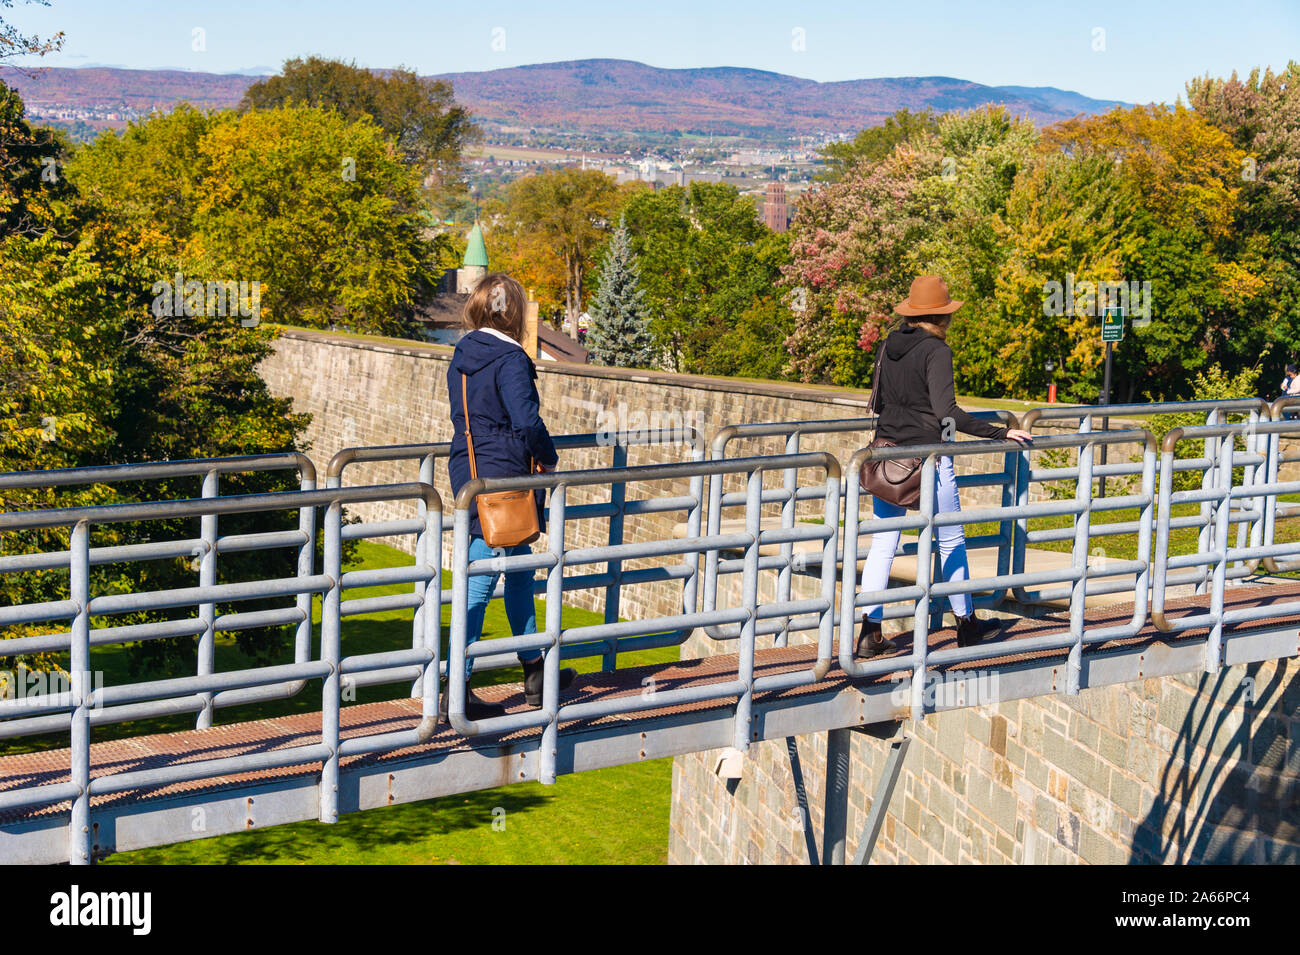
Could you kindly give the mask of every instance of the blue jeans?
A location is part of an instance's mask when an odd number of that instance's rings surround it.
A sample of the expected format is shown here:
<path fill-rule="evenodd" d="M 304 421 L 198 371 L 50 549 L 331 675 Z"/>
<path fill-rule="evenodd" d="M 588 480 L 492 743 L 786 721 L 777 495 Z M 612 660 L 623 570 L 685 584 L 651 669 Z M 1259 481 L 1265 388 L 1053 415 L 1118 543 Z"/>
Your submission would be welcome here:
<path fill-rule="evenodd" d="M 507 617 L 514 636 L 537 632 L 533 593 L 534 571 L 526 570 L 505 573 L 504 601 Z M 485 612 L 501 575 L 496 573 L 487 575 L 471 575 L 468 582 L 468 612 L 466 624 L 466 646 L 481 638 Z M 472 536 L 468 552 L 469 561 L 532 553 L 531 547 L 525 544 L 509 548 L 492 548 L 479 536 Z M 530 662 L 541 658 L 541 652 L 537 650 L 519 652 L 520 662 Z M 467 680 L 473 671 L 473 659 L 467 656 L 465 664 Z"/>
<path fill-rule="evenodd" d="M 881 591 L 888 588 L 890 570 L 901 535 L 898 530 L 873 533 L 869 552 L 863 568 L 861 588 L 865 591 Z M 945 581 L 966 581 L 969 577 L 963 525 L 950 525 L 937 528 L 942 573 Z M 955 513 L 961 510 L 952 459 L 944 455 L 938 459 L 936 470 L 936 513 Z M 900 517 L 906 513 L 905 509 L 878 498 L 873 498 L 874 517 L 882 519 Z M 973 612 L 970 594 L 951 594 L 947 600 L 956 616 L 968 616 Z M 883 609 L 881 604 L 870 604 L 863 609 L 863 616 L 877 623 L 883 619 Z"/>

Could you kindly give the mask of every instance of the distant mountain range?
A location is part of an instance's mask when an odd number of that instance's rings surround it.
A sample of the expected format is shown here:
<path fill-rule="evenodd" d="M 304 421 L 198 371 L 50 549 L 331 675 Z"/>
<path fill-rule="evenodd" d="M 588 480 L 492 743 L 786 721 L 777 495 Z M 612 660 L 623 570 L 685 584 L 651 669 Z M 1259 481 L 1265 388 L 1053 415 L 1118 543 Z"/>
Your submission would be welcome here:
<path fill-rule="evenodd" d="M 823 83 L 772 72 L 734 67 L 663 69 L 625 60 L 589 59 L 438 76 L 451 82 L 457 98 L 487 126 L 544 127 L 575 130 L 769 136 L 851 132 L 878 123 L 899 108 L 947 110 L 966 109 L 993 101 L 1043 126 L 1076 115 L 1102 112 L 1125 104 L 1049 87 L 990 86 L 948 77 L 911 77 L 866 79 Z M 232 107 L 258 77 L 245 74 L 217 74 L 171 70 L 131 70 L 111 68 L 42 68 L 31 72 L 0 66 L 0 79 L 16 88 L 35 112 L 61 109 L 117 110 L 132 114 L 168 108 L 183 100 L 205 108 Z"/>

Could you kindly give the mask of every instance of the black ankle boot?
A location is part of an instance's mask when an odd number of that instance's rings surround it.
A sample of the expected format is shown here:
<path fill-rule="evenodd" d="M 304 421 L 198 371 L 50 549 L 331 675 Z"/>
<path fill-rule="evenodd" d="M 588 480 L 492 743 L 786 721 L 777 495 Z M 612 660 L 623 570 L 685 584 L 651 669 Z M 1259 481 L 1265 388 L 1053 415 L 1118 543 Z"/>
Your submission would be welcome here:
<path fill-rule="evenodd" d="M 529 706 L 540 707 L 542 702 L 544 679 L 544 658 L 539 658 L 531 661 L 521 661 L 524 672 L 524 687 L 525 699 Z M 574 668 L 561 668 L 560 673 L 560 681 L 559 688 L 561 692 L 569 687 L 578 674 Z"/>
<path fill-rule="evenodd" d="M 482 720 L 505 716 L 505 708 L 502 704 L 483 701 L 476 698 L 472 692 L 467 688 L 465 711 L 466 718 L 476 722 Z M 444 722 L 448 720 L 449 706 L 449 694 L 445 682 L 440 686 L 439 699 L 439 715 L 440 721 Z"/>
<path fill-rule="evenodd" d="M 998 620 L 980 620 L 973 612 L 968 616 L 957 616 L 956 621 L 957 641 L 959 647 L 967 647 L 979 644 L 986 636 L 998 632 L 1002 627 L 1002 622 Z"/>
<path fill-rule="evenodd" d="M 882 625 L 864 617 L 855 647 L 855 654 L 860 657 L 869 658 L 879 655 L 891 653 L 897 650 L 897 646 L 893 642 L 883 638 Z"/>

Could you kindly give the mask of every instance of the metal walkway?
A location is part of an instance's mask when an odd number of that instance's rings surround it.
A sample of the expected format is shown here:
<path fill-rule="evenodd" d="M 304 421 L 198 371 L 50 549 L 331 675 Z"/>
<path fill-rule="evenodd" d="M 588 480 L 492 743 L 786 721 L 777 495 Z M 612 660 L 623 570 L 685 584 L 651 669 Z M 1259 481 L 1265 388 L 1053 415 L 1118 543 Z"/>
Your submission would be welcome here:
<path fill-rule="evenodd" d="M 611 468 L 471 483 L 455 501 L 451 594 L 441 589 L 442 507 L 431 480 L 446 444 L 349 450 L 336 456 L 319 491 L 311 461 L 294 455 L 0 476 L 0 488 L 79 484 L 185 473 L 202 477 L 203 498 L 0 514 L 0 534 L 64 528 L 67 550 L 0 555 L 0 573 L 67 568 L 68 599 L 0 608 L 0 626 L 43 623 L 50 631 L 11 639 L 6 651 L 68 650 L 75 680 L 64 695 L 0 700 L 0 739 L 71 731 L 70 748 L 0 757 L 0 861 L 86 862 L 105 853 L 348 812 L 654 758 L 729 747 L 742 753 L 755 741 L 830 730 L 832 759 L 847 745 L 843 734 L 937 711 L 1296 655 L 1300 650 L 1300 582 L 1259 573 L 1291 570 L 1300 543 L 1274 543 L 1278 497 L 1300 488 L 1277 477 L 1300 426 L 1282 403 L 1222 402 L 1205 405 L 1141 406 L 1141 410 L 1202 410 L 1208 425 L 1169 433 L 1160 449 L 1147 431 L 1091 431 L 1093 409 L 1053 409 L 1048 415 L 1078 421 L 1079 431 L 1037 438 L 1034 451 L 1008 442 L 960 442 L 921 448 L 931 472 L 939 455 L 997 455 L 1003 471 L 963 476 L 958 483 L 1000 487 L 1001 505 L 936 516 L 932 493 L 902 519 L 864 519 L 856 481 L 842 482 L 834 455 L 801 450 L 799 442 L 837 432 L 870 430 L 873 420 L 742 425 L 720 431 L 707 460 L 698 434 L 682 433 L 685 462 L 627 467 L 627 452 L 646 435 L 566 436 L 561 447 L 610 447 Z M 526 486 L 548 488 L 551 534 L 538 554 L 468 562 L 468 505 L 479 492 Z M 465 644 L 468 576 L 514 569 L 545 572 L 535 588 L 548 602 L 537 634 Z M 198 638 L 200 671 L 194 676 L 103 688 L 90 680 L 90 647 L 180 634 Z M 540 710 L 525 705 L 517 684 L 476 690 L 509 706 L 505 717 L 475 723 L 464 716 L 466 658 L 480 669 L 514 665 L 518 649 L 546 651 L 547 681 Z M 970 538 L 970 546 L 996 549 L 998 574 L 964 583 L 939 581 L 932 574 L 931 529 L 951 521 L 994 524 L 998 532 Z M 884 529 L 918 530 L 916 584 L 868 594 L 858 585 L 859 542 Z M 269 625 L 295 626 L 295 663 L 214 673 L 212 650 L 217 633 Z M 92 567 L 194 555 L 198 587 L 141 593 L 94 593 Z M 996 641 L 962 649 L 941 625 L 938 597 L 965 590 L 981 605 L 1044 615 L 1019 619 Z M 346 618 L 391 609 L 413 610 L 411 649 L 344 656 Z M 873 601 L 912 624 L 894 656 L 863 662 L 851 654 L 861 607 Z M 221 552 L 287 547 L 299 572 L 281 579 L 218 583 L 216 560 Z M 415 534 L 415 562 L 408 567 L 342 571 L 342 540 Z M 198 520 L 198 538 L 93 547 L 92 526 L 180 518 Z M 311 682 L 320 685 L 322 711 L 213 727 L 216 708 L 300 694 Z M 301 491 L 221 497 L 219 474 L 272 467 L 299 469 Z M 697 631 L 731 651 L 654 667 L 617 668 L 619 653 L 680 644 Z M 621 622 L 618 611 L 622 589 L 642 585 L 680 587 L 681 611 Z M 92 727 L 179 713 L 195 713 L 194 730 L 90 743 Z M 375 460 L 418 462 L 419 482 L 344 488 L 347 466 Z M 297 511 L 299 528 L 222 537 L 216 524 L 221 515 Z M 559 614 L 567 591 L 603 591 L 606 624 L 563 628 Z M 413 501 L 415 517 L 343 524 L 344 505 Z M 411 699 L 345 707 L 346 689 L 380 682 L 412 685 Z M 1052 539 L 1071 541 L 1072 564 L 1046 571 L 1025 567 L 1028 546 Z M 688 536 L 630 534 L 640 515 L 684 513 Z M 583 676 L 560 697 L 560 657 L 599 656 L 605 671 Z M 1094 559 L 1093 544 L 1119 534 L 1137 536 L 1137 560 Z M 727 457 L 731 441 L 775 436 L 785 440 L 785 454 Z M 828 801 L 825 862 L 844 859 L 843 812 Z M 1094 466 L 1094 447 L 1137 443 L 1141 460 Z M 111 615 L 189 607 L 195 615 L 108 626 Z M 601 544 L 566 545 L 567 533 L 589 521 L 602 521 Z M 1170 530 L 1196 529 L 1198 552 L 1169 555 Z M 1069 449 L 1077 459 L 1067 467 L 1038 468 L 1033 453 Z M 343 599 L 346 590 L 380 585 L 409 585 L 404 593 Z M 451 726 L 436 721 L 439 676 L 447 677 Z M 324 510 L 324 564 L 314 567 L 315 511 Z M 441 613 L 424 611 L 450 603 L 449 660 L 441 657 Z M 1132 594 L 1132 604 L 1090 607 L 1089 593 Z M 293 600 L 282 608 L 236 612 L 239 600 Z M 1130 482 L 1121 495 L 1094 496 L 1101 477 Z M 1070 496 L 1044 499 L 1030 488 L 1071 482 Z M 311 608 L 320 594 L 320 652 L 312 654 Z M 1137 519 L 1101 525 L 1092 515 L 1123 508 Z M 727 509 L 744 513 L 744 531 L 721 532 Z M 1195 440 L 1201 456 L 1176 458 L 1179 442 Z M 609 496 L 568 504 L 584 487 Z M 870 453 L 862 449 L 843 468 L 851 475 Z M 839 532 L 846 514 L 856 517 L 857 534 Z M 1041 517 L 1058 518 L 1059 528 L 1032 526 Z"/>

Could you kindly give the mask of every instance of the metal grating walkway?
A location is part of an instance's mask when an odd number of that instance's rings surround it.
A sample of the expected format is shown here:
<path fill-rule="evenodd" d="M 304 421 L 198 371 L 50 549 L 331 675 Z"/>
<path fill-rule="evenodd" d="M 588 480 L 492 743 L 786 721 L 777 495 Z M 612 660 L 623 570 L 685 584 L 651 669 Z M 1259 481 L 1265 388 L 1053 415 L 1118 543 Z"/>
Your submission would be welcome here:
<path fill-rule="evenodd" d="M 321 762 L 311 763 L 92 796 L 97 854 L 175 840 L 175 835 L 149 841 L 150 814 L 210 806 L 219 820 L 191 838 L 316 817 Z M 341 759 L 343 804 L 354 809 L 475 790 L 533 778 L 540 727 L 467 740 L 444 723 L 427 743 L 383 753 Z M 729 745 L 731 703 L 709 700 L 564 724 L 562 764 L 572 771 Z M 755 739 L 906 719 L 911 710 L 892 697 L 896 680 L 908 680 L 909 632 L 897 635 L 901 666 L 897 672 L 854 681 L 834 666 L 822 681 L 756 697 Z M 320 713 L 305 714 L 96 743 L 91 746 L 91 777 L 319 743 Z M 1149 625 L 1137 636 L 1104 644 L 1090 650 L 1087 686 L 1200 669 L 1205 630 L 1163 633 Z M 566 703 L 642 694 L 650 677 L 656 691 L 734 680 L 739 662 L 734 653 L 696 660 L 580 675 L 565 697 Z M 1062 629 L 1069 621 L 1059 616 L 1037 619 L 1017 618 L 996 642 L 1007 644 L 1006 655 L 979 661 L 980 672 L 1003 676 L 1002 699 L 1057 692 L 1068 650 L 1016 652 L 1016 642 Z M 57 861 L 66 856 L 66 824 L 69 802 L 0 811 L 0 854 L 15 861 Z M 1300 655 L 1300 616 L 1263 619 L 1228 630 L 1226 663 Z M 420 700 L 409 699 L 343 707 L 340 732 L 344 739 L 413 728 L 420 720 Z M 0 757 L 0 790 L 69 781 L 70 749 Z M 1300 581 L 1275 578 L 1225 591 L 1225 609 L 1281 603 L 1300 595 Z M 755 677 L 806 669 L 817 654 L 814 644 L 756 651 Z M 519 683 L 477 689 L 482 698 L 505 703 L 511 713 L 527 711 Z M 1132 605 L 1112 605 L 1087 610 L 1088 629 L 1117 625 L 1132 616 Z M 441 774 L 458 782 L 449 791 L 426 771 L 452 761 L 477 764 L 477 771 Z M 1169 601 L 1170 619 L 1207 607 L 1208 595 Z M 931 633 L 931 651 L 955 646 L 955 632 L 948 628 Z M 308 791 L 307 796 L 263 809 L 279 797 Z M 935 709 L 972 704 L 940 699 Z M 228 824 L 222 820 L 236 801 L 242 803 Z"/>

